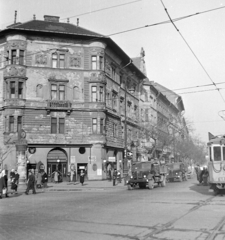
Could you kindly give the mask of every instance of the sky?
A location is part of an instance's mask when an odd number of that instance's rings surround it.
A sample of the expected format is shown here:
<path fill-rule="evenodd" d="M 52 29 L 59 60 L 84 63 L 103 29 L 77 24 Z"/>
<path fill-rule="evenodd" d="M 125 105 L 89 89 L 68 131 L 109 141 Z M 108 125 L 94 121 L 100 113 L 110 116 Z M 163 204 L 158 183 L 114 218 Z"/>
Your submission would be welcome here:
<path fill-rule="evenodd" d="M 145 57 L 147 76 L 150 80 L 154 81 L 174 91 L 182 97 L 185 109 L 184 116 L 191 128 L 195 129 L 194 134 L 204 142 L 208 142 L 208 132 L 217 135 L 225 134 L 225 30 L 224 26 L 225 18 L 225 0 L 115 0 L 111 1 L 103 0 L 0 0 L 0 29 L 5 29 L 8 25 L 13 24 L 15 10 L 17 10 L 17 22 L 26 22 L 32 20 L 35 13 L 37 20 L 43 20 L 43 15 L 50 15 L 59 16 L 61 22 L 66 22 L 69 17 L 71 23 L 76 24 L 78 18 L 81 27 L 106 35 L 110 35 L 111 39 L 117 43 L 126 53 L 131 58 L 140 56 L 142 46 L 145 51 Z M 197 13 L 197 15 L 174 22 L 176 29 L 171 22 L 164 24 L 159 24 L 154 26 L 144 27 L 145 26 L 170 20 L 163 6 L 165 6 L 169 15 L 173 19 Z M 120 34 L 111 35 L 118 32 Z"/>

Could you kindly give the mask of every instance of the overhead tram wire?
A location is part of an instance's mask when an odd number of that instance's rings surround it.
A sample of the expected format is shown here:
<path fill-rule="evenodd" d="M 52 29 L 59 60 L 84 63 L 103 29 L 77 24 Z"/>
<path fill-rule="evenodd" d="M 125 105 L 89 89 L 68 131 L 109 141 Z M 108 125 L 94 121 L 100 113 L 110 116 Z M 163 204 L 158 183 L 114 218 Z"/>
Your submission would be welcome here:
<path fill-rule="evenodd" d="M 224 103 L 225 103 L 225 100 L 221 93 L 219 88 L 218 88 L 213 80 L 209 74 L 206 70 L 205 68 L 197 56 L 188 43 L 174 23 L 173 19 L 170 16 L 162 0 L 160 0 L 162 4 L 167 15 L 174 27 L 177 31 L 183 40 L 186 44 L 189 49 L 192 53 L 202 68 L 203 70 L 206 74 L 212 83 L 218 91 Z"/>
<path fill-rule="evenodd" d="M 94 13 L 107 10 L 109 9 L 116 8 L 121 6 L 128 5 L 138 2 L 143 1 L 141 0 L 136 0 L 134 1 L 125 3 L 117 5 L 112 6 L 99 9 L 96 10 L 83 13 L 71 16 L 72 17 L 63 18 L 60 20 L 65 20 L 65 19 L 78 17 Z"/>
<path fill-rule="evenodd" d="M 94 40 L 101 39 L 102 37 L 108 37 L 121 34 L 132 31 L 134 31 L 145 28 L 149 27 L 153 27 L 159 25 L 171 23 L 171 20 L 166 20 L 168 21 L 164 21 L 152 24 L 139 27 L 122 31 L 119 32 L 106 35 L 105 35 L 101 37 L 96 37 L 89 40 Z M 217 8 L 216 8 L 200 12 L 195 13 L 195 14 L 188 15 L 181 17 L 177 17 L 179 18 L 172 19 L 173 22 L 180 21 L 190 17 L 196 16 L 200 14 L 206 13 L 212 11 L 219 10 L 225 8 L 225 6 Z M 44 51 L 40 51 L 33 53 L 25 55 L 27 56 L 32 56 L 41 53 L 47 52 L 53 50 L 57 49 L 56 48 L 52 48 Z M 7 59 L 9 60 L 0 61 L 0 63 L 3 63 L 8 61 L 11 59 Z M 70 45 L 66 45 L 62 47 L 72 46 Z"/>

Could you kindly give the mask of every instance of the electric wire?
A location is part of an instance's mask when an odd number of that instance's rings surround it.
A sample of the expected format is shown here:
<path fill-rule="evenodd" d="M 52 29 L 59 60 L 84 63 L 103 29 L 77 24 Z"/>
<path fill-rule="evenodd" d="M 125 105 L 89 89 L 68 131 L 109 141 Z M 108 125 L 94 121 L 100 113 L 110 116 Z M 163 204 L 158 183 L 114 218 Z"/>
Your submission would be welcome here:
<path fill-rule="evenodd" d="M 71 16 L 66 18 L 62 18 L 61 20 L 68 19 L 69 17 L 69 19 L 71 18 L 78 17 L 94 13 L 107 10 L 109 9 L 116 8 L 121 6 L 128 5 L 138 2 L 143 1 L 141 0 L 136 0 L 134 1 L 125 3 L 117 5 L 112 6 L 99 9 L 83 13 Z"/>
<path fill-rule="evenodd" d="M 186 44 L 190 51 L 191 51 L 195 58 L 198 62 L 202 68 L 203 70 L 210 80 L 215 87 L 216 89 L 219 93 L 224 103 L 225 103 L 225 100 L 216 84 L 215 83 L 205 68 L 195 53 L 192 49 L 191 47 L 181 33 L 174 23 L 168 12 L 166 7 L 165 6 L 163 2 L 163 0 L 160 0 L 168 17 L 175 28 L 183 40 Z"/>

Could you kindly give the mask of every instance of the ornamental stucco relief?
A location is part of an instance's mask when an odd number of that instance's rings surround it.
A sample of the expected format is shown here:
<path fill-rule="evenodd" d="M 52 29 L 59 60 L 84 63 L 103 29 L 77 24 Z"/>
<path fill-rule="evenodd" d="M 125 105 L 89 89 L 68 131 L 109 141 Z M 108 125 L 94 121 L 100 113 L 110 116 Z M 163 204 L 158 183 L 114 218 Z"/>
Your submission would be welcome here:
<path fill-rule="evenodd" d="M 26 49 L 26 42 L 24 41 L 19 40 L 15 40 L 13 41 L 9 41 L 6 48 L 7 50 L 12 49 L 24 49 L 22 50 Z"/>
<path fill-rule="evenodd" d="M 26 69 L 24 67 L 18 66 L 8 66 L 4 71 L 4 76 L 7 77 L 26 77 Z"/>

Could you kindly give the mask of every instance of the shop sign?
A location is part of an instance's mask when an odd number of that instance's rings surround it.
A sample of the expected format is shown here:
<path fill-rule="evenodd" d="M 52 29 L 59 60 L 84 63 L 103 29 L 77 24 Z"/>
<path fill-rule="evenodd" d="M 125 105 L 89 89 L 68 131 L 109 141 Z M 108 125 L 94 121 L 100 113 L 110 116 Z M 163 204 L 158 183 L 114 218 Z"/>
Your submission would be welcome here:
<path fill-rule="evenodd" d="M 116 158 L 114 157 L 108 157 L 108 161 L 111 162 L 116 162 Z"/>

